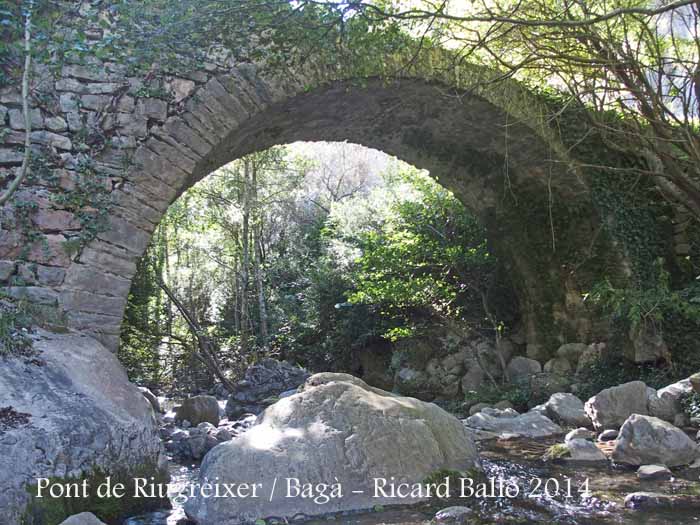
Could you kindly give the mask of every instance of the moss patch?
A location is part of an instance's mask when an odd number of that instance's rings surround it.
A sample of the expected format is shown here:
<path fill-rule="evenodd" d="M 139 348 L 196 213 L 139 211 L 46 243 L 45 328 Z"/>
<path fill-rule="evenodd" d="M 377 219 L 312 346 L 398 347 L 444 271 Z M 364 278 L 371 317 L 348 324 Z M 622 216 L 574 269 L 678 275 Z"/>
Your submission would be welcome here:
<path fill-rule="evenodd" d="M 168 483 L 167 475 L 151 465 L 141 467 L 130 473 L 106 473 L 99 468 L 79 478 L 49 478 L 52 484 L 87 484 L 87 497 L 70 497 L 66 496 L 54 498 L 47 496 L 48 490 L 44 489 L 42 498 L 38 498 L 38 485 L 31 485 L 27 489 L 31 499 L 20 523 L 24 525 L 58 525 L 68 517 L 83 512 L 91 512 L 108 525 L 120 525 L 125 517 L 170 506 L 169 499 L 135 497 L 134 478 L 146 478 L 151 483 Z M 124 497 L 98 497 L 98 487 L 106 482 L 109 476 L 113 488 L 119 482 L 125 486 Z M 152 475 L 155 479 L 151 480 Z"/>

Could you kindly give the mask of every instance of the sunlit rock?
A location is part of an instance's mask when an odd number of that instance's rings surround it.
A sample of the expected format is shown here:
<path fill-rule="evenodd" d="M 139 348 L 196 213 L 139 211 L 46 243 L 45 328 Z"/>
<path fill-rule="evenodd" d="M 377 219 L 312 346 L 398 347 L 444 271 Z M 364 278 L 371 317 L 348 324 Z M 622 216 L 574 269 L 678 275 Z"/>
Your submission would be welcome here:
<path fill-rule="evenodd" d="M 199 482 L 226 483 L 259 483 L 258 498 L 217 498 L 197 496 L 187 502 L 186 511 L 199 525 L 232 524 L 273 516 L 289 518 L 301 513 L 311 516 L 331 512 L 371 508 L 378 504 L 407 504 L 422 499 L 418 497 L 399 498 L 387 491 L 376 493 L 376 484 L 384 480 L 415 484 L 442 469 L 465 471 L 481 468 L 472 436 L 457 419 L 433 404 L 394 395 L 368 386 L 360 380 L 347 375 L 326 373 L 310 377 L 302 392 L 283 399 L 266 409 L 253 427 L 237 439 L 217 446 L 207 454 L 202 464 Z M 342 496 L 325 500 L 321 492 L 328 496 L 336 483 L 341 485 Z M 300 485 L 313 487 L 313 497 L 302 497 L 296 490 Z"/>

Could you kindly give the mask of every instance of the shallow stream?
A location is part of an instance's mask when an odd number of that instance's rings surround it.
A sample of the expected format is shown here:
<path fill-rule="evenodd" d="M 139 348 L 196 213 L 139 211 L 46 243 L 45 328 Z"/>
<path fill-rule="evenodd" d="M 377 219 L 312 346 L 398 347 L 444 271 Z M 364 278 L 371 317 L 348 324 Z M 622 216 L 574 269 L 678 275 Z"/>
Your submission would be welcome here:
<path fill-rule="evenodd" d="M 480 497 L 469 500 L 448 500 L 411 507 L 390 508 L 371 512 L 331 516 L 307 521 L 306 525 L 319 525 L 333 523 L 351 525 L 428 525 L 438 510 L 455 505 L 471 506 L 474 512 L 468 524 L 523 524 L 540 523 L 578 525 L 595 525 L 612 524 L 631 525 L 642 524 L 655 525 L 670 524 L 683 525 L 700 523 L 700 509 L 652 510 L 629 510 L 624 507 L 624 498 L 628 493 L 642 491 L 700 496 L 700 470 L 685 470 L 676 472 L 677 477 L 672 480 L 641 482 L 634 471 L 604 466 L 585 466 L 569 463 L 545 463 L 539 458 L 549 445 L 556 443 L 557 439 L 539 440 L 487 440 L 480 444 L 487 479 L 499 480 L 502 486 L 517 487 L 518 496 L 512 497 Z M 128 519 L 123 525 L 174 525 L 184 523 L 185 516 L 181 506 L 175 504 L 173 509 L 160 511 Z M 199 468 L 195 465 L 185 466 L 171 462 L 172 486 L 183 487 L 196 480 Z"/>

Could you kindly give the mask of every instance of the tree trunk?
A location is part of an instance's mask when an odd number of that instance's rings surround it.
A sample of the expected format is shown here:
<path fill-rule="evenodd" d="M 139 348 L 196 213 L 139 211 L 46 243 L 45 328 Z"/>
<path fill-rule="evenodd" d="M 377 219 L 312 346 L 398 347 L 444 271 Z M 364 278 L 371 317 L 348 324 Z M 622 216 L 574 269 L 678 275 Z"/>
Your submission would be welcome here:
<path fill-rule="evenodd" d="M 241 350 L 245 353 L 248 349 L 249 343 L 248 339 L 249 335 L 249 315 L 248 300 L 249 278 L 250 256 L 249 252 L 250 240 L 250 216 L 249 187 L 251 172 L 251 162 L 247 157 L 244 161 L 244 175 L 242 193 L 241 197 L 243 214 L 242 223 L 242 258 L 241 281 L 241 332 L 240 330 Z"/>
<path fill-rule="evenodd" d="M 227 378 L 222 369 L 217 359 L 215 345 L 211 339 L 203 330 L 197 321 L 191 313 L 161 279 L 158 284 L 161 288 L 171 300 L 184 319 L 190 331 L 195 338 L 199 351 L 194 352 L 195 357 L 206 366 L 209 372 L 221 382 L 228 391 L 234 391 L 235 387 L 234 383 Z"/>
<path fill-rule="evenodd" d="M 254 240 L 254 256 L 255 276 L 257 284 L 260 332 L 261 344 L 266 348 L 269 335 L 268 324 L 268 320 L 262 271 L 261 264 L 261 241 L 259 233 Z"/>

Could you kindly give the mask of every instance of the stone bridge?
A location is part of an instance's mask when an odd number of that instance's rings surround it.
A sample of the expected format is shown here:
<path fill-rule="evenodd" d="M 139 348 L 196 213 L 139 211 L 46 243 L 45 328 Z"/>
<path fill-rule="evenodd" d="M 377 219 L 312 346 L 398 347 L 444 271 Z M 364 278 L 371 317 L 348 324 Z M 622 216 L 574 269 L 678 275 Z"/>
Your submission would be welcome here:
<path fill-rule="evenodd" d="M 14 205 L 4 208 L 0 233 L 0 284 L 9 294 L 42 306 L 52 321 L 95 336 L 111 349 L 118 347 L 120 325 L 136 264 L 167 207 L 193 184 L 221 166 L 254 151 L 295 141 L 348 141 L 376 148 L 428 171 L 455 194 L 483 221 L 496 254 L 505 262 L 517 292 L 526 323 L 530 356 L 543 357 L 563 342 L 595 337 L 596 323 L 580 299 L 580 293 L 591 281 L 590 269 L 611 254 L 591 249 L 601 224 L 591 204 L 587 182 L 547 123 L 539 100 L 513 82 L 489 83 L 486 69 L 436 67 L 435 61 L 424 61 L 398 76 L 388 77 L 380 69 L 371 74 L 320 67 L 284 73 L 251 63 L 231 63 L 159 79 L 156 91 L 148 79 L 128 76 L 123 66 L 93 60 L 83 64 L 65 64 L 57 75 L 39 66 L 33 80 L 32 141 L 36 148 L 32 177 L 15 196 Z M 6 174 L 21 164 L 24 136 L 19 89 L 10 87 L 0 93 L 0 113 L 5 131 L 0 137 L 0 165 Z M 78 187 L 88 202 L 91 192 L 104 192 L 110 203 L 103 209 L 70 199 Z M 107 230 L 90 233 L 99 214 L 105 215 Z"/>

